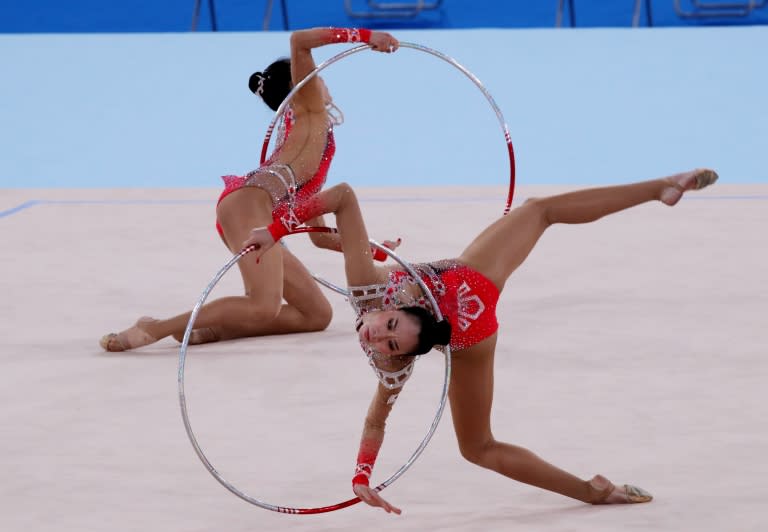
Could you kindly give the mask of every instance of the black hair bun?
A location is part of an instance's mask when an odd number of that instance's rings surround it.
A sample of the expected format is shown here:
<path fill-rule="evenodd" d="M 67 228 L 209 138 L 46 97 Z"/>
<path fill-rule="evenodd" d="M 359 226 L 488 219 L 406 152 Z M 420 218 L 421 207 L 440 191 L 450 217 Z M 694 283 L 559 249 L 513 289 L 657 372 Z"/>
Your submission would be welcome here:
<path fill-rule="evenodd" d="M 271 64 L 262 72 L 255 72 L 250 76 L 248 85 L 251 92 L 259 96 L 270 109 L 277 111 L 282 103 L 291 91 L 292 85 L 292 78 L 289 58 L 283 58 L 275 61 Z"/>
<path fill-rule="evenodd" d="M 450 344 L 451 332 L 451 324 L 445 319 L 437 321 L 434 315 L 428 310 L 419 306 L 412 306 L 410 307 L 402 307 L 400 310 L 412 316 L 418 321 L 420 328 L 418 335 L 418 342 L 415 350 L 411 354 L 424 354 L 432 350 L 434 346 L 444 346 Z"/>
<path fill-rule="evenodd" d="M 434 339 L 436 345 L 447 345 L 450 343 L 451 331 L 451 326 L 448 320 L 444 319 L 435 323 L 434 332 Z"/>

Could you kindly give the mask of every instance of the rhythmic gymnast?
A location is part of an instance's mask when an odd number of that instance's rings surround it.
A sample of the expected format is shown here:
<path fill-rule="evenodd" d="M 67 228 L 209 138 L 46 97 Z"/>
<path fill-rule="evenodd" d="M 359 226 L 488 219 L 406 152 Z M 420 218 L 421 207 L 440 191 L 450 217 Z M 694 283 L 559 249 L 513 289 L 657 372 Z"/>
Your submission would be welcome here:
<path fill-rule="evenodd" d="M 600 474 L 585 481 L 547 462 L 525 448 L 494 440 L 490 423 L 493 389 L 493 363 L 498 331 L 495 307 L 506 280 L 524 261 L 546 229 L 555 223 L 582 224 L 655 199 L 673 207 L 687 190 L 700 189 L 715 182 L 718 176 L 713 170 L 699 169 L 666 177 L 627 185 L 587 189 L 544 198 L 533 198 L 485 228 L 457 258 L 413 266 L 435 297 L 444 319 L 437 323 L 420 288 L 400 266 L 378 267 L 372 262 L 367 233 L 354 191 L 343 183 L 319 194 L 301 209 L 300 220 L 334 212 L 345 256 L 345 267 L 351 302 L 357 314 L 356 329 L 361 344 L 380 381 L 366 416 L 353 482 L 353 493 L 370 505 L 399 514 L 400 509 L 387 502 L 368 482 L 383 439 L 386 420 L 396 399 L 413 368 L 414 355 L 428 352 L 434 346 L 451 345 L 452 365 L 449 396 L 454 427 L 462 456 L 471 462 L 522 482 L 592 504 L 643 503 L 653 499 L 648 492 L 630 485 L 616 486 Z M 266 252 L 291 229 L 274 222 L 268 227 L 254 228 L 243 246 L 254 246 L 256 256 Z"/>
<path fill-rule="evenodd" d="M 338 123 L 339 114 L 322 79 L 316 75 L 295 95 L 286 114 L 283 132 L 271 157 L 257 169 L 243 176 L 224 176 L 225 187 L 218 201 L 216 227 L 226 246 L 235 254 L 252 227 L 279 220 L 291 224 L 295 218 L 294 210 L 322 189 L 335 151 L 333 124 Z M 197 328 L 191 333 L 190 344 L 196 344 L 245 337 L 324 330 L 330 322 L 332 314 L 331 306 L 305 267 L 286 249 L 277 248 L 261 258 L 260 264 L 251 256 L 238 262 L 246 295 L 221 298 L 204 306 L 197 318 Z M 389 53 L 397 50 L 400 42 L 388 33 L 363 29 L 316 28 L 293 32 L 290 39 L 291 58 L 274 61 L 264 72 L 252 74 L 248 86 L 275 112 L 294 86 L 316 68 L 311 49 L 334 43 L 368 43 L 374 51 Z M 123 351 L 148 345 L 172 334 L 180 342 L 190 316 L 188 312 L 165 320 L 142 317 L 131 327 L 117 334 L 111 333 L 101 338 L 100 344 L 106 351 Z M 341 250 L 337 235 L 313 233 L 310 238 L 317 247 Z M 387 256 L 380 252 L 376 259 L 384 260 Z M 387 245 L 393 248 L 398 244 L 387 240 Z M 323 224 L 319 218 L 313 224 Z"/>

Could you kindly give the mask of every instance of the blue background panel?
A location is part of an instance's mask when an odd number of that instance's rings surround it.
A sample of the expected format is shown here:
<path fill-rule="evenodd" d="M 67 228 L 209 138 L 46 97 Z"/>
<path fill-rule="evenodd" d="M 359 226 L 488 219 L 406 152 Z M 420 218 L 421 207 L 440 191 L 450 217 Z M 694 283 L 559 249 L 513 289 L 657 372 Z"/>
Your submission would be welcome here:
<path fill-rule="evenodd" d="M 28 0 L 22 1 L 3 0 L 0 4 L 0 33 L 163 32 L 181 32 L 190 30 L 194 4 L 194 0 L 126 0 L 106 2 L 102 0 Z M 412 19 L 368 19 L 350 18 L 346 13 L 343 0 L 285 0 L 285 14 L 280 0 L 275 0 L 268 24 L 269 29 L 284 30 L 284 14 L 290 29 L 334 25 L 365 25 L 373 27 L 434 29 L 551 27 L 555 25 L 558 1 L 554 0 L 444 0 L 439 9 L 423 12 Z M 635 0 L 573 0 L 576 25 L 580 27 L 626 27 L 631 25 Z M 213 0 L 219 31 L 256 31 L 262 29 L 268 0 Z M 708 19 L 688 19 L 679 17 L 675 12 L 673 0 L 654 0 L 650 2 L 654 26 L 741 24 L 740 25 L 768 24 L 768 8 L 756 9 L 747 17 L 719 17 Z M 208 30 L 212 27 L 208 8 L 209 0 L 202 0 L 198 30 Z M 367 6 L 367 0 L 353 0 L 354 10 L 363 11 Z M 693 0 L 681 0 L 681 5 L 690 11 Z M 645 8 L 640 23 L 646 25 Z M 710 5 L 712 0 L 696 0 Z M 563 21 L 567 25 L 569 19 L 567 15 Z"/>

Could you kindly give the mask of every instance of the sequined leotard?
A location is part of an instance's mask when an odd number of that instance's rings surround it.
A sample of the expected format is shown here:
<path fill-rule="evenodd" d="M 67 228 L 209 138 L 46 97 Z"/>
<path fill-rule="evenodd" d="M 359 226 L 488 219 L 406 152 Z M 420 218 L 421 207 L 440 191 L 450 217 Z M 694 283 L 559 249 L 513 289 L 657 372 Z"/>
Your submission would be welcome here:
<path fill-rule="evenodd" d="M 287 164 L 274 162 L 291 130 L 295 119 L 290 108 L 286 113 L 284 122 L 279 135 L 277 147 L 268 160 L 258 168 L 243 176 L 229 175 L 222 177 L 225 187 L 218 200 L 219 203 L 229 194 L 245 186 L 256 186 L 264 189 L 271 195 L 273 204 L 272 216 L 274 220 L 280 220 L 287 225 L 298 225 L 294 211 L 295 207 L 301 204 L 320 191 L 325 183 L 328 171 L 335 152 L 335 140 L 333 134 L 333 121 L 329 120 L 325 147 L 320 164 L 313 176 L 302 184 L 297 184 L 293 169 Z M 217 230 L 223 239 L 223 230 L 217 219 L 216 226 Z M 271 185 L 264 184 L 267 180 L 272 181 Z"/>
<path fill-rule="evenodd" d="M 498 330 L 496 307 L 500 291 L 486 276 L 455 259 L 411 265 L 432 293 L 444 318 L 448 320 L 451 326 L 450 346 L 452 350 L 466 349 L 491 336 Z M 431 310 L 431 306 L 413 277 L 406 271 L 394 270 L 389 272 L 387 283 L 364 286 L 349 286 L 349 301 L 359 316 L 370 310 L 388 310 L 411 306 L 420 306 Z M 391 389 L 401 387 L 410 375 L 412 364 L 394 372 L 382 366 L 383 358 L 364 346 L 372 366 L 382 384 Z"/>

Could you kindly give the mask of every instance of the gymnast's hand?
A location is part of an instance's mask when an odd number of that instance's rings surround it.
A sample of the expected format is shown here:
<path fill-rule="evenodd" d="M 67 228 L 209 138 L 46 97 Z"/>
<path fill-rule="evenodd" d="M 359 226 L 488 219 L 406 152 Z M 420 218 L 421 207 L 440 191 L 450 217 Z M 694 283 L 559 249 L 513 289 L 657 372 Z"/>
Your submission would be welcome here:
<path fill-rule="evenodd" d="M 387 502 L 386 500 L 381 497 L 377 491 L 363 484 L 354 484 L 353 489 L 354 493 L 364 502 L 373 507 L 380 507 L 388 513 L 392 513 L 393 512 L 399 515 L 401 514 L 401 510 Z"/>
<path fill-rule="evenodd" d="M 269 230 L 265 227 L 252 228 L 249 238 L 243 242 L 243 249 L 253 247 L 256 256 L 259 257 L 265 253 L 275 244 L 275 240 Z"/>
<path fill-rule="evenodd" d="M 372 31 L 369 44 L 373 50 L 383 52 L 391 53 L 395 51 L 399 48 L 399 41 L 390 34 L 386 32 L 376 31 Z"/>

